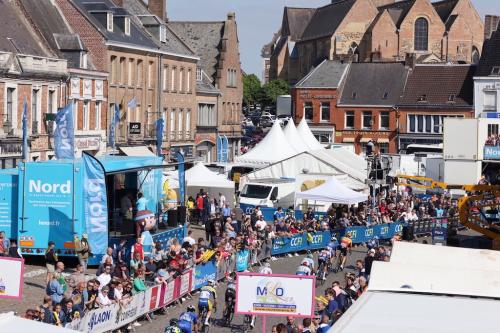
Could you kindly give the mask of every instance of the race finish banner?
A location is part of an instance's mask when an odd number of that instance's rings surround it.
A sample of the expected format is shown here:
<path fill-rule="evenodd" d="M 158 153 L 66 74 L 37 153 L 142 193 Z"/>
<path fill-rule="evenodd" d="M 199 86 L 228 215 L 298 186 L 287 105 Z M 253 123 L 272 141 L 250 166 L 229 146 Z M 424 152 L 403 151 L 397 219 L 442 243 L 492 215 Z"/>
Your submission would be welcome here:
<path fill-rule="evenodd" d="M 23 259 L 12 258 L 4 257 L 0 257 L 0 299 L 14 299 L 18 300 L 22 299 L 23 289 L 24 261 Z"/>
<path fill-rule="evenodd" d="M 284 275 L 278 274 L 271 275 L 247 273 L 237 273 L 237 279 L 236 302 L 236 314 L 241 314 L 267 316 L 278 316 L 311 317 L 314 315 L 315 295 L 315 276 L 309 276 Z"/>

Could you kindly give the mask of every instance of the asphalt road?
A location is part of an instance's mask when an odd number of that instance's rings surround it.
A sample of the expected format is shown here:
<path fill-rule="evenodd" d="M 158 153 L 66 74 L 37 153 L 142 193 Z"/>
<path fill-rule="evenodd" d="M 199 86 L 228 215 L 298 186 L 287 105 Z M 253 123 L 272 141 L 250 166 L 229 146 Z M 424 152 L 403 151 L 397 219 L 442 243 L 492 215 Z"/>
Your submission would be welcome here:
<path fill-rule="evenodd" d="M 178 318 L 181 313 L 184 312 L 188 305 L 193 305 L 197 308 L 198 296 L 196 293 L 191 300 L 187 299 L 183 304 L 169 307 L 166 314 L 157 316 L 151 323 L 145 322 L 141 322 L 143 326 L 136 328 L 136 332 L 144 333 L 157 332 L 163 332 L 164 327 L 167 326 L 171 318 Z M 217 289 L 217 295 L 219 299 L 217 312 L 214 317 L 216 322 L 210 327 L 210 332 L 218 333 L 231 332 L 246 332 L 243 323 L 243 316 L 235 315 L 230 327 L 225 327 L 221 325 L 221 321 L 224 301 L 223 301 L 226 288 L 226 283 L 220 283 Z M 343 284 L 345 273 L 353 270 L 355 260 L 364 258 L 367 249 L 363 247 L 358 247 L 353 250 L 348 262 L 347 269 L 336 274 L 332 273 L 328 274 L 327 281 L 321 286 L 317 286 L 316 291 L 316 295 L 322 295 L 325 289 L 332 284 L 332 282 L 338 280 Z M 279 257 L 277 261 L 271 261 L 271 266 L 273 273 L 280 274 L 294 274 L 301 261 L 305 257 L 305 253 L 298 256 L 288 257 L 289 256 Z M 268 317 L 266 321 L 266 332 L 271 332 L 271 327 L 281 322 L 286 323 L 286 317 Z M 262 321 L 258 317 L 255 327 L 251 332 L 263 332 L 262 327 Z M 260 268 L 257 266 L 252 269 L 257 272 Z M 296 319 L 297 323 L 302 320 Z"/>

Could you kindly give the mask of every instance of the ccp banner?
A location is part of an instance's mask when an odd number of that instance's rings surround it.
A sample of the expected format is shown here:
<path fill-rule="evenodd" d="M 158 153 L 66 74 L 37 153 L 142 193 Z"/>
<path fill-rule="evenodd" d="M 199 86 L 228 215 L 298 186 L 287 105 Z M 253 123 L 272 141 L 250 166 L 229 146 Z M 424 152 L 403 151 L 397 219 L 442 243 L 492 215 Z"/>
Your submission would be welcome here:
<path fill-rule="evenodd" d="M 308 233 L 306 238 L 307 240 L 307 245 L 308 249 L 319 249 L 326 248 L 330 241 L 331 232 L 327 231 L 325 232 Z"/>
<path fill-rule="evenodd" d="M 282 275 L 276 274 L 271 275 L 247 273 L 238 273 L 237 278 L 236 314 L 261 315 L 285 316 L 310 317 L 314 315 L 315 283 L 315 276 L 309 276 Z"/>
<path fill-rule="evenodd" d="M 297 252 L 308 249 L 307 238 L 305 234 L 298 234 L 291 237 L 283 237 L 277 238 L 273 240 L 272 255 L 274 255 L 292 252 Z"/>
<path fill-rule="evenodd" d="M 23 289 L 24 260 L 15 258 L 4 257 L 0 257 L 0 299 L 4 298 L 7 299 L 15 299 L 19 300 L 22 299 Z"/>

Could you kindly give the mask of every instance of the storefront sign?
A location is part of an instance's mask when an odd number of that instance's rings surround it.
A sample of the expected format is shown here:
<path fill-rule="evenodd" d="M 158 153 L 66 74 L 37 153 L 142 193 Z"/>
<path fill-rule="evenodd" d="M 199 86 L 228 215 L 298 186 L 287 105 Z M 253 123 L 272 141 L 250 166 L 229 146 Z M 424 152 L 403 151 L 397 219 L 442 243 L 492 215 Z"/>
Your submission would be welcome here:
<path fill-rule="evenodd" d="M 77 149 L 84 150 L 98 150 L 100 149 L 101 137 L 87 137 L 85 138 L 77 138 L 75 141 L 75 145 Z"/>
<path fill-rule="evenodd" d="M 199 134 L 196 134 L 195 137 L 195 144 L 198 145 L 203 142 L 209 142 L 213 144 L 214 146 L 216 143 L 216 134 L 214 133 L 203 133 Z"/>
<path fill-rule="evenodd" d="M 483 159 L 486 160 L 496 160 L 500 159 L 500 146 L 485 146 L 484 149 L 484 155 Z"/>
<path fill-rule="evenodd" d="M 18 156 L 22 154 L 22 146 L 21 142 L 17 143 L 0 143 L 0 155 L 1 157 L 12 156 Z"/>
<path fill-rule="evenodd" d="M 129 123 L 129 134 L 141 134 L 141 123 L 140 123 L 132 122 L 134 123 Z"/>
<path fill-rule="evenodd" d="M 352 130 L 348 130 L 346 131 L 342 131 L 342 135 L 347 136 L 356 136 L 361 135 L 365 136 L 378 137 L 386 137 L 388 138 L 390 134 L 390 132 L 386 131 L 372 131 Z"/>
<path fill-rule="evenodd" d="M 338 95 L 334 94 L 326 94 L 318 95 L 312 94 L 308 91 L 301 91 L 300 94 L 300 98 L 303 99 L 336 99 Z"/>
<path fill-rule="evenodd" d="M 486 118 L 491 119 L 500 119 L 500 112 L 490 112 L 486 113 Z"/>

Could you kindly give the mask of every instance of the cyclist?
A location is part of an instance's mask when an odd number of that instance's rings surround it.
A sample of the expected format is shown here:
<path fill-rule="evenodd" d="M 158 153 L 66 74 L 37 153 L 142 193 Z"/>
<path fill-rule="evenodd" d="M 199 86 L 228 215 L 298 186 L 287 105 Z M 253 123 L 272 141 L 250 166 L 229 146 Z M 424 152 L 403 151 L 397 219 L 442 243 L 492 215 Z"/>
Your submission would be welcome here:
<path fill-rule="evenodd" d="M 313 257 L 313 254 L 308 249 L 306 257 L 302 260 L 302 263 L 306 262 L 310 265 L 307 266 L 312 270 L 310 271 L 314 272 L 315 264 Z"/>
<path fill-rule="evenodd" d="M 334 265 L 334 261 L 336 257 L 337 259 L 337 252 L 339 248 L 339 244 L 337 238 L 334 236 L 332 236 L 330 240 L 330 242 L 327 246 L 328 250 L 329 248 L 331 252 L 330 260 L 330 263 L 333 268 Z"/>
<path fill-rule="evenodd" d="M 319 252 L 318 257 L 318 270 L 322 270 L 321 274 L 321 278 L 326 281 L 327 269 L 329 261 L 330 263 L 331 255 L 331 249 L 327 248 L 324 249 Z"/>
<path fill-rule="evenodd" d="M 178 320 L 174 318 L 172 318 L 169 323 L 169 326 L 167 327 L 165 327 L 164 333 L 182 333 L 182 332 L 178 325 Z"/>
<path fill-rule="evenodd" d="M 207 309 L 207 313 L 205 321 L 202 325 L 209 326 L 209 320 L 212 312 L 212 308 L 216 306 L 216 302 L 217 296 L 216 291 L 214 287 L 215 281 L 209 279 L 208 285 L 201 288 L 198 305 L 199 314 L 200 318 L 204 309 Z M 213 299 L 213 305 L 212 302 L 212 297 Z"/>
<path fill-rule="evenodd" d="M 309 269 L 309 264 L 307 261 L 303 261 L 296 271 L 296 275 L 303 276 L 308 276 L 312 274 L 310 267 Z"/>
<path fill-rule="evenodd" d="M 195 307 L 191 305 L 187 307 L 187 311 L 181 314 L 178 321 L 178 326 L 181 330 L 182 333 L 188 333 L 197 332 L 198 330 L 198 318 L 195 312 L 196 312 Z"/>
<path fill-rule="evenodd" d="M 236 296 L 236 273 L 232 272 L 229 277 L 228 279 L 228 283 L 227 288 L 225 294 L 225 304 L 224 315 L 229 306 L 232 306 L 232 311 L 234 311 L 235 302 Z"/>
<path fill-rule="evenodd" d="M 264 261 L 263 266 L 262 268 L 261 266 L 260 273 L 263 274 L 270 274 L 268 275 L 272 274 L 272 270 L 270 266 L 270 263 L 268 261 Z"/>
<path fill-rule="evenodd" d="M 342 237 L 340 244 L 341 261 L 340 265 L 340 269 L 343 270 L 347 259 L 348 252 L 351 253 L 352 245 L 352 237 L 351 233 L 347 233 L 346 236 Z"/>

